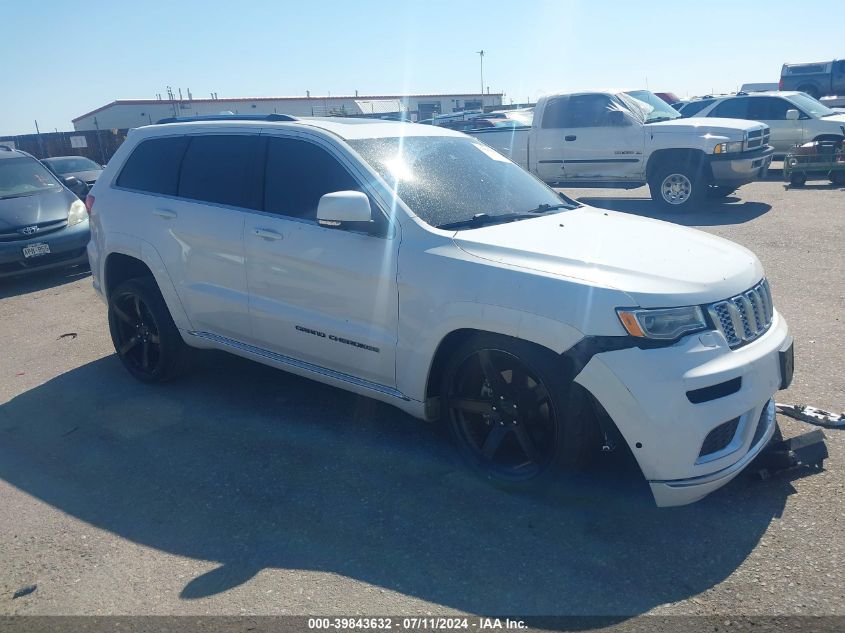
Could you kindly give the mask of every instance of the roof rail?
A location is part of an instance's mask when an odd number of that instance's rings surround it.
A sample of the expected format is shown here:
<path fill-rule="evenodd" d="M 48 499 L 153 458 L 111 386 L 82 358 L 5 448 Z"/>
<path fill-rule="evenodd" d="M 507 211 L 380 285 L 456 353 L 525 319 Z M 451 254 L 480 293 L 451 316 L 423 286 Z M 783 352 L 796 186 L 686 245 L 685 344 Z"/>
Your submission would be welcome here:
<path fill-rule="evenodd" d="M 208 121 L 235 121 L 239 120 L 254 121 L 267 121 L 271 122 L 278 121 L 296 121 L 297 119 L 289 114 L 272 114 L 245 115 L 235 114 L 203 115 L 188 117 L 169 117 L 158 120 L 155 124 L 180 123 L 185 122 Z"/>

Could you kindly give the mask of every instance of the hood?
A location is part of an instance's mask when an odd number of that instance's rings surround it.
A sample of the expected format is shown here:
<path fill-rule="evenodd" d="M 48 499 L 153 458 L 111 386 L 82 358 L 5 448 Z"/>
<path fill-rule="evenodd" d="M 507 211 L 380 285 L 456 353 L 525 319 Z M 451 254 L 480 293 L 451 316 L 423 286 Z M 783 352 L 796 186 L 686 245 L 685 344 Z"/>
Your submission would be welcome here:
<path fill-rule="evenodd" d="M 11 233 L 23 227 L 66 219 L 70 206 L 77 198 L 72 192 L 64 189 L 55 191 L 48 191 L 33 195 L 6 199 L 0 199 L 0 233 Z"/>
<path fill-rule="evenodd" d="M 742 246 L 700 231 L 661 221 L 584 206 L 574 210 L 521 221 L 456 232 L 453 238 L 459 248 L 479 258 L 542 273 L 560 276 L 594 286 L 612 288 L 625 292 L 641 307 L 668 307 L 709 303 L 731 297 L 751 287 L 763 277 L 763 269 L 756 256 Z"/>
<path fill-rule="evenodd" d="M 645 128 L 655 133 L 684 133 L 701 135 L 707 133 L 719 136 L 731 136 L 741 139 L 742 133 L 769 127 L 759 122 L 725 118 L 692 117 L 690 118 L 681 118 L 668 121 L 647 124 Z"/>
<path fill-rule="evenodd" d="M 831 125 L 835 125 L 837 128 L 842 125 L 845 125 L 845 111 L 841 111 L 841 112 L 831 116 L 821 117 L 817 120 L 827 123 Z M 838 134 L 842 134 L 842 130 L 838 130 Z"/>

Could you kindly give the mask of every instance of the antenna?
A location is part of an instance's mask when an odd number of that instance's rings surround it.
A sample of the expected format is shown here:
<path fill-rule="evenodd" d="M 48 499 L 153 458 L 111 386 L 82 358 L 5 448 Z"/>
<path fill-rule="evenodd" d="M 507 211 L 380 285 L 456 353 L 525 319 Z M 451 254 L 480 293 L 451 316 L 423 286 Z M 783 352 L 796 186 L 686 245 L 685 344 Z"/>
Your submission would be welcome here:
<path fill-rule="evenodd" d="M 484 93 L 483 63 L 483 59 L 486 51 L 482 50 L 475 52 L 479 55 L 480 61 L 480 74 L 481 92 L 482 97 Z"/>

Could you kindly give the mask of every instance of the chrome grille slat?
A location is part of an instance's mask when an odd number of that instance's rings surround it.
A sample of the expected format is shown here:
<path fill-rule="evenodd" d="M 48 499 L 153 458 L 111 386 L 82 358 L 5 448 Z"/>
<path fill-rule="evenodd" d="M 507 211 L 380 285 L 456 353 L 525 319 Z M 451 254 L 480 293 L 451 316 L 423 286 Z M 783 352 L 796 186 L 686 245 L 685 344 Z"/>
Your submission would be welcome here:
<path fill-rule="evenodd" d="M 716 327 L 724 336 L 731 348 L 737 348 L 756 339 L 766 332 L 770 326 L 773 318 L 773 308 L 770 289 L 766 279 L 740 295 L 709 305 L 707 309 Z"/>

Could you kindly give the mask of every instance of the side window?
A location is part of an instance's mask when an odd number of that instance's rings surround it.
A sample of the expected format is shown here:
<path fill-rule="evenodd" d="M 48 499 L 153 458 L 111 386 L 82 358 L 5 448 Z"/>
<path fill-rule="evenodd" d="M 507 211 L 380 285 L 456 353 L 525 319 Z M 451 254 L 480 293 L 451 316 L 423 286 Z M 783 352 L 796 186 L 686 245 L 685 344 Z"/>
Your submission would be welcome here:
<path fill-rule="evenodd" d="M 591 94 L 589 95 L 576 95 L 570 96 L 564 119 L 564 128 L 600 127 L 609 125 L 608 112 L 619 108 L 612 104 L 608 96 L 599 94 Z"/>
<path fill-rule="evenodd" d="M 312 143 L 296 139 L 274 137 L 268 138 L 265 178 L 264 207 L 265 211 L 301 219 L 316 220 L 317 206 L 322 195 L 333 192 L 347 190 L 361 190 L 360 185 L 338 161 L 325 150 Z M 374 206 L 374 218 L 378 215 Z"/>
<path fill-rule="evenodd" d="M 117 186 L 153 193 L 169 195 L 176 195 L 179 177 L 179 170 L 188 140 L 186 136 L 154 138 L 142 141 L 134 150 L 124 165 L 117 180 Z"/>
<path fill-rule="evenodd" d="M 248 208 L 256 208 L 258 203 L 257 186 L 253 168 L 258 148 L 258 135 L 202 135 L 190 137 L 190 142 L 183 160 L 177 196 L 190 199 Z"/>
<path fill-rule="evenodd" d="M 725 100 L 714 108 L 708 116 L 715 117 L 746 119 L 748 118 L 748 103 L 749 99 L 740 97 Z"/>
<path fill-rule="evenodd" d="M 786 114 L 787 110 L 794 106 L 784 99 L 773 97 L 757 97 L 749 99 L 748 110 L 748 118 L 752 120 L 766 120 L 775 121 L 786 120 Z"/>
<path fill-rule="evenodd" d="M 565 127 L 564 123 L 567 107 L 568 97 L 557 97 L 549 100 L 546 105 L 543 111 L 541 127 L 544 129 L 559 129 Z"/>
<path fill-rule="evenodd" d="M 691 102 L 682 107 L 680 111 L 683 117 L 689 118 L 694 116 L 702 110 L 712 104 L 714 100 L 702 100 Z"/>

